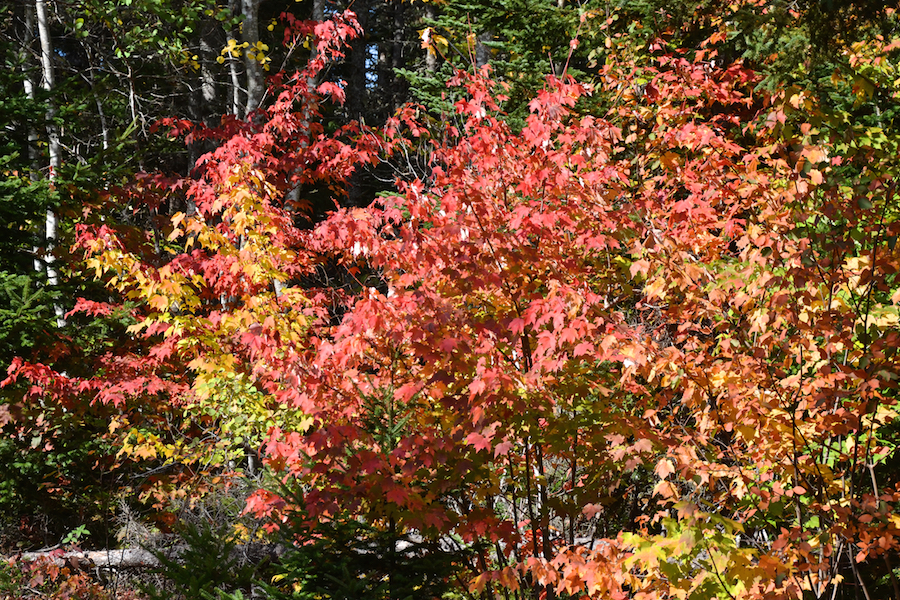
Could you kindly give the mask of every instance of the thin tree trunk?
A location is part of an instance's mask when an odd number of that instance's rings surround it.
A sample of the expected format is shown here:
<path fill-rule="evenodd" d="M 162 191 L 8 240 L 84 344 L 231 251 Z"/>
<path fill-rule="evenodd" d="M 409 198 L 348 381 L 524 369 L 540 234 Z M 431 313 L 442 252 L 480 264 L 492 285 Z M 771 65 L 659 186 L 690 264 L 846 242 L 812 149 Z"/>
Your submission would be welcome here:
<path fill-rule="evenodd" d="M 35 0 L 35 12 L 41 50 L 42 84 L 43 89 L 48 92 L 47 109 L 46 113 L 49 161 L 48 179 L 52 185 L 56 178 L 61 164 L 60 145 L 58 133 L 55 122 L 57 112 L 52 95 L 55 86 L 54 73 L 52 61 L 52 42 L 49 31 L 48 14 L 45 0 Z M 53 208 L 48 208 L 46 212 L 45 225 L 45 234 L 46 250 L 45 261 L 49 286 L 57 286 L 59 282 L 54 253 L 58 238 L 58 216 Z M 63 307 L 55 302 L 54 307 L 57 326 L 62 328 L 65 324 Z"/>
<path fill-rule="evenodd" d="M 23 85 L 26 96 L 29 100 L 34 101 L 35 97 L 36 84 L 33 77 L 33 72 L 31 68 L 31 54 L 28 49 L 32 47 L 35 36 L 35 19 L 33 7 L 28 4 L 24 4 L 24 19 L 25 29 L 24 33 L 22 62 L 25 75 Z M 32 166 L 36 171 L 40 168 L 38 164 L 39 153 L 37 149 L 38 139 L 38 132 L 28 123 L 28 156 Z M 41 270 L 40 266 L 36 270 Z"/>
<path fill-rule="evenodd" d="M 425 63 L 425 71 L 430 74 L 437 72 L 438 62 L 437 52 L 426 52 Z M 429 24 L 435 20 L 437 16 L 437 8 L 430 2 L 425 4 L 425 15 L 426 23 Z"/>
<path fill-rule="evenodd" d="M 360 36 L 351 42 L 351 50 L 349 56 L 349 71 L 347 85 L 347 112 L 350 120 L 362 120 L 368 111 L 368 68 L 369 50 L 367 40 L 367 35 L 369 8 L 369 0 L 355 0 L 353 7 L 356 12 L 358 22 L 363 32 Z M 367 205 L 369 199 L 365 195 L 363 188 L 363 178 L 358 168 L 349 179 L 347 187 L 349 205 L 358 207 Z"/>
<path fill-rule="evenodd" d="M 258 45 L 260 41 L 259 36 L 259 29 L 258 16 L 261 0 L 241 0 L 243 18 L 242 25 L 242 38 L 244 42 L 248 43 L 249 47 L 244 50 L 244 62 L 247 74 L 247 100 L 245 117 L 260 106 L 265 92 L 265 80 L 262 65 L 256 56 L 259 51 Z"/>
<path fill-rule="evenodd" d="M 378 116 L 387 116 L 395 111 L 403 103 L 403 79 L 397 76 L 397 70 L 405 66 L 404 55 L 404 46 L 406 31 L 406 3 L 401 0 L 388 0 L 384 5 L 384 14 L 383 21 L 389 23 L 389 30 L 378 38 L 378 55 L 377 88 L 383 99 L 383 105 L 377 108 L 383 108 L 386 114 Z"/>
<path fill-rule="evenodd" d="M 490 50 L 484 43 L 493 40 L 493 36 L 490 31 L 479 33 L 476 37 L 474 58 L 475 60 L 475 67 L 479 69 L 489 63 L 490 59 Z"/>
<path fill-rule="evenodd" d="M 549 508 L 549 498 L 546 483 L 546 474 L 544 464 L 544 457 L 542 444 L 534 443 L 535 455 L 535 460 L 539 476 L 537 484 L 538 490 L 538 496 L 540 500 L 539 514 L 542 537 L 543 556 L 548 560 L 552 560 L 553 554 L 550 539 Z"/>
<path fill-rule="evenodd" d="M 231 99 L 231 113 L 237 118 L 243 118 L 246 114 L 246 109 L 241 100 L 241 93 L 243 90 L 240 79 L 240 74 L 238 70 L 239 59 L 230 53 L 225 57 L 228 62 L 232 90 Z M 242 13 L 241 0 L 229 0 L 229 8 L 233 17 Z M 236 41 L 242 38 L 236 30 L 232 29 L 226 32 L 228 39 L 233 39 Z"/>
<path fill-rule="evenodd" d="M 368 73 L 367 69 L 368 55 L 367 33 L 368 23 L 369 0 L 355 0 L 353 7 L 356 12 L 358 22 L 363 31 L 361 35 L 353 40 L 350 44 L 351 48 L 349 58 L 349 71 L 347 85 L 347 106 L 349 119 L 361 119 L 366 113 L 368 96 L 367 77 Z"/>
<path fill-rule="evenodd" d="M 36 85 L 31 67 L 32 57 L 29 49 L 33 47 L 33 42 L 35 38 L 35 22 L 34 7 L 28 3 L 23 5 L 25 30 L 23 34 L 24 38 L 22 43 L 23 53 L 23 61 L 25 76 L 23 85 L 26 96 L 31 101 L 35 100 Z M 29 162 L 32 170 L 31 177 L 32 181 L 38 180 L 41 167 L 39 160 L 40 156 L 38 149 L 39 135 L 29 120 L 27 124 L 27 149 Z M 35 246 L 33 250 L 33 269 L 39 273 L 43 272 L 43 263 L 39 247 Z"/>
<path fill-rule="evenodd" d="M 396 111 L 406 99 L 405 80 L 397 75 L 397 70 L 406 67 L 405 41 L 408 6 L 401 0 L 393 0 L 394 19 L 391 58 L 390 90 L 391 96 L 391 110 Z"/>
<path fill-rule="evenodd" d="M 214 37 L 216 29 L 215 25 L 208 21 L 204 21 L 200 43 L 200 52 L 199 56 L 200 68 L 200 85 L 202 97 L 207 107 L 217 104 L 217 88 L 214 74 L 210 68 L 210 63 L 215 60 L 216 52 L 209 43 L 209 39 Z M 213 109 L 218 113 L 218 108 Z M 201 118 L 208 116 L 204 115 Z"/>
<path fill-rule="evenodd" d="M 312 19 L 315 21 L 320 22 L 325 20 L 325 0 L 313 0 L 313 6 Z"/>
<path fill-rule="evenodd" d="M 43 89 L 51 94 L 55 86 L 55 80 L 52 59 L 52 41 L 50 36 L 47 9 L 45 0 L 35 0 L 35 10 L 41 50 L 42 84 Z M 52 121 L 56 115 L 56 108 L 51 96 L 48 100 L 47 116 L 48 120 L 49 154 L 50 168 L 49 179 L 55 179 L 60 163 L 60 153 L 59 140 L 55 125 Z"/>
<path fill-rule="evenodd" d="M 314 0 L 311 18 L 317 23 L 325 21 L 325 0 Z M 318 85 L 318 76 L 314 77 L 310 77 L 308 81 L 309 90 L 314 91 Z M 314 40 L 311 48 L 310 61 L 316 58 L 317 54 L 317 40 Z"/>
<path fill-rule="evenodd" d="M 89 45 L 82 43 L 81 46 L 88 60 L 89 67 L 86 74 L 82 72 L 81 76 L 88 85 L 96 107 L 101 127 L 101 146 L 104 150 L 108 150 L 110 137 L 109 132 L 108 123 L 101 100 L 96 90 L 94 73 L 95 69 L 94 55 Z"/>
<path fill-rule="evenodd" d="M 241 115 L 241 88 L 239 76 L 237 69 L 237 59 L 233 57 L 228 58 L 232 89 L 231 114 L 239 118 Z"/>
<path fill-rule="evenodd" d="M 570 465 L 570 478 L 571 494 L 575 497 L 577 486 L 577 471 L 578 449 L 578 428 L 576 425 L 572 446 L 572 457 Z M 574 511 L 569 514 L 569 544 L 574 546 L 575 542 L 575 513 Z M 573 409 L 572 421 L 577 423 L 577 410 Z"/>

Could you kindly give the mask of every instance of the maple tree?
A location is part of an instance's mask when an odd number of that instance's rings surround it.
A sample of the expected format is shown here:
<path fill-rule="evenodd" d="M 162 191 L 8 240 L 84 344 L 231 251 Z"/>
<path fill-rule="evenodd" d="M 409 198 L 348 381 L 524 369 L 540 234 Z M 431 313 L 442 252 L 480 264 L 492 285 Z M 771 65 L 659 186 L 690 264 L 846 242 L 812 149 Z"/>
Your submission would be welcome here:
<path fill-rule="evenodd" d="M 466 90 L 453 119 L 438 125 L 407 106 L 378 131 L 352 125 L 327 135 L 315 117 L 323 96 L 343 99 L 336 83 L 309 84 L 359 31 L 349 13 L 323 23 L 289 22 L 288 36 L 314 35 L 320 45 L 306 71 L 274 81 L 274 103 L 246 122 L 230 121 L 218 131 L 171 119 L 172 135 L 216 139 L 219 147 L 199 160 L 197 180 L 145 176 L 127 192 L 151 202 L 182 193 L 194 210 L 171 217 L 163 257 L 109 225 L 81 228 L 79 242 L 88 267 L 132 308 L 135 352 L 113 351 L 102 360 L 96 377 L 73 377 L 18 360 L 9 377 L 33 381 L 32 394 L 65 404 L 76 397 L 116 407 L 142 406 L 179 413 L 183 426 L 217 431 L 214 448 L 123 427 L 123 452 L 187 463 L 210 459 L 222 465 L 261 450 L 267 468 L 283 482 L 254 493 L 246 508 L 275 528 L 316 540 L 353 525 L 395 541 L 425 540 L 421 551 L 439 554 L 442 540 L 461 550 L 449 556 L 465 594 L 488 596 L 562 595 L 619 598 L 764 598 L 833 597 L 847 585 L 865 592 L 897 586 L 891 561 L 898 549 L 895 389 L 900 297 L 893 153 L 873 145 L 871 128 L 834 138 L 815 99 L 801 90 L 760 90 L 760 74 L 741 63 L 718 64 L 715 38 L 689 59 L 656 43 L 637 66 L 630 55 L 610 56 L 591 86 L 564 75 L 548 78 L 519 131 L 503 121 L 504 86 L 485 71 L 457 74 L 452 84 Z M 404 179 L 366 208 L 338 208 L 320 223 L 308 222 L 289 192 L 301 185 L 341 185 L 360 166 L 417 152 L 430 157 L 426 176 Z M 887 70 L 890 43 L 855 57 L 864 68 Z M 76 310 L 105 314 L 113 307 L 83 300 Z"/>

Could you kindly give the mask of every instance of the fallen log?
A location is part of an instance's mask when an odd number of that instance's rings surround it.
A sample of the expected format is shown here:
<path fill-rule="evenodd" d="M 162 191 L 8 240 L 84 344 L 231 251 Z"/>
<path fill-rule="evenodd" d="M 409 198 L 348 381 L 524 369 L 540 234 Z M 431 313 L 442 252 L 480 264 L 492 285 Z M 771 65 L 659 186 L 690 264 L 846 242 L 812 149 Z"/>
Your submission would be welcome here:
<path fill-rule="evenodd" d="M 17 559 L 22 562 L 48 561 L 58 566 L 67 566 L 81 568 L 108 568 L 113 569 L 136 568 L 151 568 L 160 566 L 160 562 L 154 553 L 148 550 L 140 548 L 129 548 L 125 549 L 89 551 L 64 551 L 54 550 L 22 553 Z"/>
<path fill-rule="evenodd" d="M 64 566 L 83 569 L 151 569 L 163 566 L 158 557 L 159 552 L 171 560 L 178 560 L 179 556 L 190 549 L 186 544 L 152 551 L 144 548 L 111 549 L 91 551 L 64 551 L 57 549 L 23 553 L 14 558 L 19 561 L 26 562 L 47 561 L 60 567 Z M 266 559 L 276 559 L 284 553 L 284 547 L 280 545 L 259 543 L 250 543 L 233 547 L 231 554 L 231 558 L 244 563 L 256 563 Z"/>

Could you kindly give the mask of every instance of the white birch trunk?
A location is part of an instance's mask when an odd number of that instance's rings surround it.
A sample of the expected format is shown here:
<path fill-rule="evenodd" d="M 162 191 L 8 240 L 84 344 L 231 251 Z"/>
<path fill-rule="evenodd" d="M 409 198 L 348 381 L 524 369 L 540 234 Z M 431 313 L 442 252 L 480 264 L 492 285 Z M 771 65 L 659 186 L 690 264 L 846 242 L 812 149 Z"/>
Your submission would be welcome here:
<path fill-rule="evenodd" d="M 35 0 L 35 12 L 40 43 L 41 52 L 42 88 L 52 95 L 55 83 L 52 59 L 52 41 L 50 36 L 48 12 L 45 0 Z M 61 164 L 60 145 L 59 137 L 55 122 L 57 112 L 52 96 L 48 98 L 46 115 L 47 125 L 49 164 L 48 178 L 52 185 L 56 178 Z M 53 208 L 48 208 L 46 212 L 45 225 L 45 236 L 46 250 L 45 261 L 49 286 L 58 286 L 58 274 L 55 263 L 54 253 L 58 238 L 58 216 Z M 63 327 L 65 324 L 63 307 L 58 303 L 54 305 L 57 327 Z"/>

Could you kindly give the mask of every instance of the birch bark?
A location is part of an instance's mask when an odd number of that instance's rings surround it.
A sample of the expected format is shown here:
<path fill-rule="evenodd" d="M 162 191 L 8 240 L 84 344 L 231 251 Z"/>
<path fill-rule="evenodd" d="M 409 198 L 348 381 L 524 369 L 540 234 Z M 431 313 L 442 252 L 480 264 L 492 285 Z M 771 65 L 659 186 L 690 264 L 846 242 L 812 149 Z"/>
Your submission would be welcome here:
<path fill-rule="evenodd" d="M 48 10 L 45 0 L 35 0 L 35 13 L 40 44 L 41 70 L 42 76 L 41 85 L 48 94 L 46 117 L 47 126 L 49 165 L 47 177 L 52 184 L 56 180 L 61 163 L 59 133 L 55 123 L 57 111 L 52 95 L 55 85 L 52 55 L 53 51 L 52 40 L 50 35 Z M 48 282 L 49 286 L 57 286 L 59 282 L 58 272 L 56 267 L 55 250 L 58 239 L 58 215 L 53 207 L 48 207 L 45 218 L 45 262 Z M 54 307 L 57 326 L 61 328 L 65 325 L 63 306 L 55 302 Z"/>

